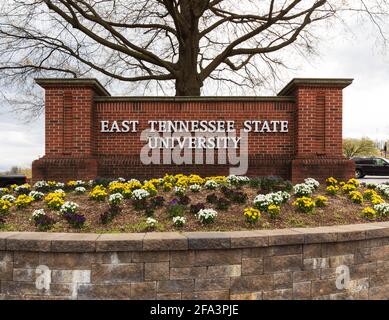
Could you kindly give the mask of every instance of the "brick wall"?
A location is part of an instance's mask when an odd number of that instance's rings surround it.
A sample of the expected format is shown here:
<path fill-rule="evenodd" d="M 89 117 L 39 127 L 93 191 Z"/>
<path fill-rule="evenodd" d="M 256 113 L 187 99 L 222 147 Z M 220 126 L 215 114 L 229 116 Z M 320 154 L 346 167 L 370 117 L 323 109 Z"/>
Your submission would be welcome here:
<path fill-rule="evenodd" d="M 332 175 L 339 179 L 348 179 L 354 175 L 354 164 L 342 157 L 342 90 L 352 82 L 348 79 L 295 79 L 285 87 L 277 97 L 253 97 L 149 98 L 131 98 L 111 97 L 97 81 L 92 79 L 41 79 L 37 81 L 46 91 L 46 155 L 33 163 L 33 180 L 50 179 L 62 180 L 79 179 L 92 179 L 98 177 L 116 178 L 120 176 L 128 178 L 142 178 L 159 177 L 167 173 L 195 173 L 203 175 L 229 175 L 229 165 L 142 165 L 139 158 L 140 151 L 145 142 L 140 141 L 140 134 L 150 120 L 234 120 L 237 130 L 241 129 L 244 120 L 284 120 L 289 122 L 289 133 L 249 133 L 249 167 L 247 175 L 254 176 L 275 175 L 298 182 L 307 177 L 313 177 L 322 180 Z M 100 133 L 100 124 L 101 120 L 139 120 L 140 124 L 136 133 Z"/>
<path fill-rule="evenodd" d="M 6 232 L 0 233 L 0 299 L 234 299 L 389 299 L 389 224 L 385 222 L 359 225 L 301 229 L 271 230 L 222 233 L 163 233 L 98 235 L 94 234 L 18 233 Z M 345 287 L 336 287 L 338 276 L 344 272 L 346 267 L 350 277 Z"/>

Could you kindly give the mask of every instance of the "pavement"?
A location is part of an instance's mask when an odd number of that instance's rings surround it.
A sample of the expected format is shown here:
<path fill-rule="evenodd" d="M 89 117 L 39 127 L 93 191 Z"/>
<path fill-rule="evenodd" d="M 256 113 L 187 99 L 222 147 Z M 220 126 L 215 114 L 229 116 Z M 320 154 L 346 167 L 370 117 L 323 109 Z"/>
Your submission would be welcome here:
<path fill-rule="evenodd" d="M 365 176 L 364 178 L 358 179 L 360 182 L 369 183 L 369 182 L 372 183 L 381 184 L 379 183 L 389 182 L 389 176 L 382 176 L 384 177 L 378 176 Z"/>

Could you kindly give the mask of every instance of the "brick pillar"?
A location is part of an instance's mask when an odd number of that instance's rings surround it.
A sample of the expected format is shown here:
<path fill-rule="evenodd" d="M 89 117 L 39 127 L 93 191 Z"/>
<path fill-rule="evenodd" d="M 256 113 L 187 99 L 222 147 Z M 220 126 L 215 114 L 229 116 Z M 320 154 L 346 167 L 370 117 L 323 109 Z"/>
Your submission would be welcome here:
<path fill-rule="evenodd" d="M 280 93 L 280 95 L 293 95 L 296 99 L 296 105 L 295 118 L 297 129 L 295 132 L 295 159 L 292 163 L 292 182 L 301 182 L 304 178 L 309 177 L 317 178 L 322 181 L 331 176 L 344 180 L 351 178 L 354 174 L 354 163 L 343 158 L 342 151 L 342 125 L 343 103 L 343 94 L 342 90 L 352 83 L 352 79 L 293 79 Z"/>
<path fill-rule="evenodd" d="M 95 158 L 94 127 L 93 119 L 94 115 L 93 110 L 95 96 L 109 96 L 109 93 L 103 88 L 99 82 L 93 79 L 37 79 L 36 81 L 41 87 L 45 89 L 45 142 L 46 153 L 44 157 L 38 160 L 33 162 L 33 182 L 47 177 L 54 178 L 59 181 L 77 178 L 81 179 L 92 179 L 96 177 L 97 173 L 97 162 Z"/>

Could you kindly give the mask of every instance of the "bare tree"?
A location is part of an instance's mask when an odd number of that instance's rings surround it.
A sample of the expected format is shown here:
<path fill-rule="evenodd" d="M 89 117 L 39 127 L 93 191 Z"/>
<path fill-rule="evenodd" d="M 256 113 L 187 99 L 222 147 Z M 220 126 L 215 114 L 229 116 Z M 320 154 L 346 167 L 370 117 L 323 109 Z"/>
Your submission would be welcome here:
<path fill-rule="evenodd" d="M 184 0 L 3 0 L 0 5 L 0 75 L 4 82 L 13 83 L 22 79 L 26 81 L 34 76 L 65 76 L 73 77 L 98 76 L 108 81 L 117 80 L 134 83 L 154 84 L 163 90 L 173 83 L 177 96 L 198 96 L 205 81 L 215 81 L 253 89 L 269 79 L 269 74 L 264 71 L 264 65 L 275 77 L 277 68 L 286 64 L 274 54 L 287 47 L 292 47 L 303 55 L 312 53 L 315 47 L 316 27 L 322 22 L 332 23 L 347 13 L 364 15 L 373 22 L 383 39 L 385 35 L 382 27 L 388 17 L 389 1 L 384 0 Z M 33 107 L 21 104 L 28 109 Z"/>

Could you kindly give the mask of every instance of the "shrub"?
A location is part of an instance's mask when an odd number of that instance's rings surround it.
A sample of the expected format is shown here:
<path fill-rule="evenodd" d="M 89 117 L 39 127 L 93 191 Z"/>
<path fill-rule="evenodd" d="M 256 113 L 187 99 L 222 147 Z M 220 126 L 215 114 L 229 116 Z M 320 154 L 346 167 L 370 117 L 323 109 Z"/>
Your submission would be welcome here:
<path fill-rule="evenodd" d="M 44 209 L 38 209 L 40 210 L 36 210 L 32 213 L 32 217 L 31 220 L 32 220 L 39 231 L 46 231 L 51 228 L 55 221 L 50 217 L 46 215 Z"/>
<path fill-rule="evenodd" d="M 342 186 L 342 190 L 347 194 L 349 194 L 349 193 L 357 190 L 357 187 L 353 184 L 347 184 L 349 183 L 345 184 Z"/>
<path fill-rule="evenodd" d="M 377 194 L 376 194 L 372 196 L 371 201 L 373 205 L 375 205 L 385 203 L 385 202 L 382 198 L 382 197 Z"/>
<path fill-rule="evenodd" d="M 112 194 L 109 196 L 109 200 L 108 200 L 110 205 L 118 206 L 118 205 L 122 203 L 124 199 L 123 195 L 119 193 L 114 193 L 116 194 Z"/>
<path fill-rule="evenodd" d="M 314 189 L 318 189 L 320 185 L 320 183 L 316 180 L 312 178 L 308 178 L 304 180 L 304 183 L 310 186 Z"/>
<path fill-rule="evenodd" d="M 327 206 L 328 198 L 324 196 L 318 196 L 315 200 L 315 205 L 318 207 L 323 207 Z"/>
<path fill-rule="evenodd" d="M 194 184 L 189 187 L 190 191 L 197 193 L 198 192 L 201 190 L 201 186 L 197 184 Z"/>
<path fill-rule="evenodd" d="M 0 216 L 5 215 L 9 213 L 9 209 L 12 207 L 12 203 L 10 201 L 6 200 L 0 199 Z"/>
<path fill-rule="evenodd" d="M 348 184 L 355 185 L 353 186 L 358 187 L 360 184 L 360 182 L 354 178 L 350 179 L 347 183 Z"/>
<path fill-rule="evenodd" d="M 31 186 L 28 184 L 22 184 L 24 185 L 17 186 L 15 187 L 14 192 L 18 195 L 27 195 L 29 194 L 31 190 Z"/>
<path fill-rule="evenodd" d="M 213 223 L 217 215 L 217 211 L 216 211 L 212 209 L 201 209 L 196 215 L 197 218 L 201 223 L 206 224 Z"/>
<path fill-rule="evenodd" d="M 259 189 L 261 186 L 261 179 L 259 178 L 252 178 L 254 179 L 250 179 L 249 184 L 250 187 L 252 188 Z"/>
<path fill-rule="evenodd" d="M 158 223 L 159 222 L 155 219 L 151 217 L 149 217 L 146 219 L 146 223 L 149 229 L 150 227 L 151 229 L 156 227 Z"/>
<path fill-rule="evenodd" d="M 38 181 L 33 185 L 35 186 L 33 186 L 36 191 L 44 192 L 44 193 L 49 191 L 50 189 L 50 187 L 46 181 Z"/>
<path fill-rule="evenodd" d="M 272 205 L 269 205 L 267 211 L 271 219 L 276 219 L 279 215 L 281 210 L 280 206 L 274 204 L 270 204 Z"/>
<path fill-rule="evenodd" d="M 313 185 L 304 183 L 302 184 L 298 184 L 294 186 L 294 192 L 296 196 L 301 197 L 306 197 L 311 195 L 315 189 Z"/>
<path fill-rule="evenodd" d="M 231 203 L 228 199 L 224 198 L 219 198 L 216 202 L 215 204 L 217 209 L 220 210 L 228 210 L 228 209 L 231 204 Z"/>
<path fill-rule="evenodd" d="M 185 196 L 179 196 L 178 199 L 178 203 L 182 205 L 187 206 L 190 202 L 190 198 L 188 196 L 184 195 Z"/>
<path fill-rule="evenodd" d="M 368 220 L 376 220 L 378 217 L 377 212 L 373 209 L 369 207 L 367 207 L 362 210 L 362 217 Z"/>
<path fill-rule="evenodd" d="M 218 198 L 216 194 L 214 193 L 211 194 L 206 197 L 206 201 L 211 204 L 216 204 L 216 203 L 218 200 Z"/>
<path fill-rule="evenodd" d="M 314 201 L 311 198 L 307 197 L 299 197 L 301 198 L 297 198 L 293 205 L 297 207 L 299 210 L 300 211 L 304 213 L 311 213 L 313 212 L 316 205 Z"/>
<path fill-rule="evenodd" d="M 331 185 L 327 187 L 326 190 L 327 194 L 334 196 L 336 195 L 339 190 L 339 187 L 335 185 Z"/>
<path fill-rule="evenodd" d="M 200 210 L 205 209 L 205 204 L 201 203 L 196 203 L 198 204 L 194 204 L 190 206 L 190 212 L 193 214 L 197 214 Z"/>
<path fill-rule="evenodd" d="M 29 194 L 29 196 L 33 198 L 35 200 L 33 201 L 38 201 L 43 199 L 44 197 L 44 193 L 37 191 L 31 191 Z"/>
<path fill-rule="evenodd" d="M 361 193 L 357 191 L 352 191 L 349 193 L 349 197 L 352 202 L 356 204 L 362 204 L 363 202 L 363 197 Z"/>
<path fill-rule="evenodd" d="M 13 203 L 17 200 L 16 199 L 14 196 L 7 194 L 3 196 L 2 195 L 1 200 L 10 201 L 8 202 Z"/>
<path fill-rule="evenodd" d="M 164 205 L 165 199 L 163 196 L 157 196 L 152 198 L 151 197 L 150 202 L 151 204 L 154 208 L 161 207 Z"/>
<path fill-rule="evenodd" d="M 374 210 L 382 217 L 388 217 L 389 215 L 389 204 L 383 203 L 381 204 L 377 204 L 374 206 Z"/>
<path fill-rule="evenodd" d="M 81 228 L 83 227 L 86 220 L 85 216 L 81 214 L 73 213 L 65 213 L 63 216 L 65 219 L 72 227 L 77 228 Z"/>
<path fill-rule="evenodd" d="M 103 186 L 99 185 L 98 185 L 93 188 L 93 189 L 89 194 L 90 199 L 98 201 L 104 201 L 107 196 L 108 195 L 106 190 Z"/>
<path fill-rule="evenodd" d="M 369 190 L 365 190 L 363 194 L 363 197 L 367 200 L 371 201 L 373 197 L 373 196 L 377 195 L 376 191 L 371 189 L 367 189 Z"/>
<path fill-rule="evenodd" d="M 177 216 L 172 218 L 174 226 L 179 227 L 177 228 L 183 227 L 186 223 L 186 218 L 181 216 Z"/>
<path fill-rule="evenodd" d="M 232 201 L 236 203 L 238 203 L 242 204 L 247 202 L 248 198 L 247 194 L 243 193 L 245 192 L 237 191 L 232 191 L 228 196 L 228 198 Z"/>
<path fill-rule="evenodd" d="M 14 204 L 18 209 L 28 207 L 34 200 L 35 199 L 25 194 L 20 194 L 16 200 L 15 200 Z"/>
<path fill-rule="evenodd" d="M 336 186 L 338 183 L 337 179 L 336 179 L 332 177 L 331 177 L 327 179 L 326 178 L 326 182 L 328 186 Z"/>
<path fill-rule="evenodd" d="M 62 205 L 60 209 L 60 213 L 63 215 L 68 213 L 71 214 L 75 214 L 79 207 L 80 206 L 76 203 L 69 201 L 67 201 Z"/>
<path fill-rule="evenodd" d="M 252 208 L 245 208 L 243 214 L 245 218 L 247 223 L 253 224 L 257 223 L 260 219 L 261 215 L 261 213 L 258 209 Z"/>
<path fill-rule="evenodd" d="M 76 187 L 74 191 L 78 194 L 82 194 L 86 192 L 86 188 L 84 187 Z"/>
<path fill-rule="evenodd" d="M 215 180 L 209 180 L 205 182 L 204 187 L 207 189 L 211 190 L 215 190 L 219 185 Z"/>
<path fill-rule="evenodd" d="M 185 206 L 179 203 L 180 202 L 176 199 L 172 199 L 174 200 L 170 201 L 168 206 L 167 209 L 168 214 L 170 218 L 176 217 L 179 216 L 183 216 L 185 211 Z"/>

